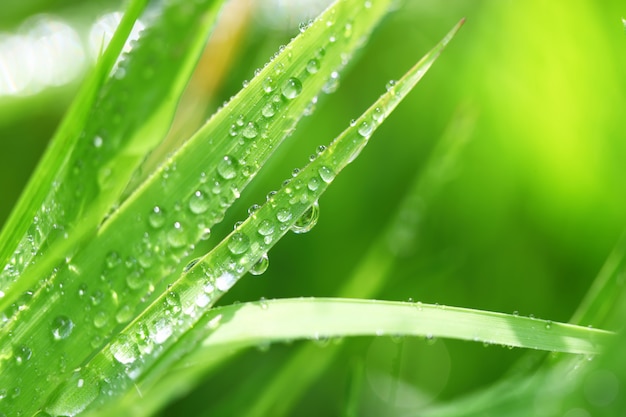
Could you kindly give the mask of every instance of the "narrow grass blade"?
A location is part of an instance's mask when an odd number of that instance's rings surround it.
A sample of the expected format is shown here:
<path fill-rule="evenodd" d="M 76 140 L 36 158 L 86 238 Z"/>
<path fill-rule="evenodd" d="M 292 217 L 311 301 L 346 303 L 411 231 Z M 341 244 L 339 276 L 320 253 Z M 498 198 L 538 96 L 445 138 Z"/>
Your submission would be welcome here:
<path fill-rule="evenodd" d="M 338 337 L 368 335 L 404 335 L 451 338 L 505 346 L 554 351 L 576 354 L 598 354 L 614 339 L 613 333 L 596 329 L 500 313 L 429 304 L 350 299 L 313 299 L 289 299 L 265 301 L 217 308 L 210 312 L 204 320 L 212 321 L 219 317 L 222 324 L 210 333 L 203 343 L 204 347 L 228 345 L 232 347 L 243 346 L 254 346 L 268 342 L 301 339 L 315 339 L 321 337 Z"/>
<path fill-rule="evenodd" d="M 419 239 L 420 224 L 428 210 L 428 206 L 434 196 L 450 178 L 458 162 L 460 153 L 470 138 L 476 116 L 461 107 L 451 122 L 421 172 L 417 175 L 404 200 L 384 231 L 375 241 L 338 292 L 339 297 L 371 298 L 376 296 L 386 281 L 398 257 L 414 253 Z M 251 403 L 246 414 L 249 417 L 271 415 L 275 417 L 287 415 L 293 405 L 312 382 L 320 376 L 331 364 L 340 350 L 340 346 L 329 346 L 322 355 L 316 354 L 314 346 L 306 345 L 296 350 L 286 363 L 277 371 Z M 288 390 L 289 396 L 284 395 Z"/>
<path fill-rule="evenodd" d="M 320 151 L 319 155 L 276 193 L 270 193 L 267 203 L 260 207 L 232 233 L 203 258 L 191 264 L 186 272 L 120 333 L 107 349 L 102 350 L 91 359 L 90 365 L 108 375 L 115 375 L 120 394 L 129 389 L 131 385 L 148 386 L 161 378 L 166 369 L 194 348 L 196 344 L 187 342 L 207 329 L 197 323 L 206 310 L 242 276 L 259 262 L 264 262 L 265 254 L 279 239 L 293 227 L 304 229 L 313 226 L 316 220 L 316 201 L 341 170 L 356 157 L 366 144 L 370 136 L 383 120 L 400 102 L 423 75 L 459 28 L 462 21 L 429 53 L 400 80 L 397 85 L 382 96 L 353 124 L 346 130 L 326 149 Z M 94 403 L 94 409 L 104 403 L 106 399 L 97 399 Z M 146 334 L 144 338 L 137 338 L 137 334 Z M 164 316 L 163 307 L 170 313 Z M 181 344 L 180 339 L 188 340 Z"/>
<path fill-rule="evenodd" d="M 37 198 L 28 200 L 37 214 L 24 220 L 31 224 L 23 238 L 25 248 L 19 248 L 9 264 L 10 268 L 0 274 L 0 285 L 7 286 L 11 283 L 15 286 L 0 302 L 1 311 L 25 291 L 34 289 L 38 281 L 63 260 L 72 255 L 78 242 L 94 234 L 102 219 L 116 202 L 145 155 L 165 136 L 179 99 L 193 70 L 223 2 L 215 0 L 203 0 L 198 2 L 174 1 L 153 6 L 144 14 L 147 27 L 129 53 L 123 55 L 110 76 L 101 86 L 88 112 L 81 108 L 80 118 L 70 114 L 55 141 L 64 145 L 53 147 L 49 157 L 65 161 L 43 179 L 38 173 L 33 179 L 33 183 L 42 183 Z M 107 77 L 116 55 L 107 52 L 102 66 Z M 66 153 L 66 158 L 59 157 L 59 153 Z"/>

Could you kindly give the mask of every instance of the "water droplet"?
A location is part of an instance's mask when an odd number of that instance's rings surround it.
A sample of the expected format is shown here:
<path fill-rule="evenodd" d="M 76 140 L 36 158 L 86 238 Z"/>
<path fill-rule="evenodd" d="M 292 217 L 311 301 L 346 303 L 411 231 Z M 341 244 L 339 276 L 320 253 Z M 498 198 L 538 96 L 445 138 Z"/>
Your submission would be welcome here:
<path fill-rule="evenodd" d="M 344 36 L 347 38 L 351 37 L 353 28 L 352 24 L 348 22 L 344 27 Z"/>
<path fill-rule="evenodd" d="M 272 92 L 274 89 L 274 82 L 272 78 L 271 77 L 267 77 L 263 80 L 262 85 L 262 87 L 265 92 L 268 93 Z"/>
<path fill-rule="evenodd" d="M 175 222 L 172 227 L 169 231 L 167 235 L 167 240 L 170 246 L 176 248 L 184 246 L 186 243 L 186 239 L 183 226 L 180 222 Z"/>
<path fill-rule="evenodd" d="M 263 236 L 267 236 L 273 234 L 275 229 L 273 224 L 269 220 L 265 219 L 259 223 L 258 230 L 257 230 L 259 234 Z"/>
<path fill-rule="evenodd" d="M 314 191 L 315 191 L 319 188 L 320 182 L 320 180 L 316 177 L 312 177 L 308 182 L 307 186 L 309 190 Z"/>
<path fill-rule="evenodd" d="M 136 270 L 126 275 L 126 282 L 128 286 L 130 289 L 135 290 L 142 288 L 145 284 L 146 283 L 143 276 L 143 272 L 140 270 Z"/>
<path fill-rule="evenodd" d="M 248 237 L 244 234 L 239 232 L 235 232 L 230 238 L 228 242 L 228 248 L 233 255 L 239 255 L 243 253 L 248 249 L 250 245 L 250 241 Z"/>
<path fill-rule="evenodd" d="M 318 171 L 319 174 L 321 178 L 324 182 L 329 183 L 334 179 L 334 174 L 332 170 L 326 166 L 321 166 Z"/>
<path fill-rule="evenodd" d="M 373 111 L 372 115 L 372 119 L 376 122 L 381 122 L 384 117 L 384 114 L 381 108 L 380 107 L 376 107 Z"/>
<path fill-rule="evenodd" d="M 390 80 L 386 85 L 386 89 L 389 93 L 390 92 L 395 89 L 396 81 L 394 80 Z"/>
<path fill-rule="evenodd" d="M 367 121 L 363 121 L 359 126 L 357 132 L 358 130 L 358 134 L 365 138 L 368 138 L 371 134 L 373 130 L 373 129 L 372 125 L 368 122 Z"/>
<path fill-rule="evenodd" d="M 545 325 L 545 329 L 548 330 L 550 330 L 552 325 L 552 322 L 551 321 L 547 321 Z"/>
<path fill-rule="evenodd" d="M 318 72 L 320 68 L 320 64 L 318 60 L 314 58 L 310 60 L 309 60 L 306 67 L 307 72 L 311 73 L 309 74 L 314 74 Z"/>
<path fill-rule="evenodd" d="M 130 305 L 123 305 L 117 312 L 115 318 L 117 322 L 121 324 L 129 322 L 133 317 L 133 310 Z"/>
<path fill-rule="evenodd" d="M 235 160 L 231 157 L 226 154 L 219 163 L 217 167 L 217 171 L 219 175 L 223 178 L 227 180 L 232 179 L 236 176 L 237 172 L 236 167 L 237 169 L 237 164 Z"/>
<path fill-rule="evenodd" d="M 74 324 L 71 319 L 66 316 L 58 316 L 53 320 L 52 325 L 51 331 L 54 339 L 57 340 L 65 339 L 70 336 L 74 327 Z"/>
<path fill-rule="evenodd" d="M 150 213 L 148 219 L 151 226 L 156 229 L 162 227 L 165 221 L 165 214 L 163 210 L 158 206 L 155 206 Z"/>
<path fill-rule="evenodd" d="M 299 95 L 302 90 L 302 84 L 299 79 L 294 77 L 290 77 L 290 78 L 286 80 L 282 86 L 281 92 L 284 97 L 291 100 L 295 98 Z"/>
<path fill-rule="evenodd" d="M 96 328 L 101 328 L 105 326 L 108 322 L 108 316 L 106 312 L 102 311 L 98 312 L 94 317 L 93 323 Z"/>
<path fill-rule="evenodd" d="M 322 91 L 327 94 L 329 94 L 333 93 L 338 89 L 339 85 L 339 74 L 337 71 L 333 71 L 335 72 L 332 72 L 329 78 L 322 88 Z"/>
<path fill-rule="evenodd" d="M 189 201 L 189 208 L 192 213 L 197 214 L 201 214 L 205 212 L 209 207 L 209 200 L 206 196 L 202 191 L 198 190 L 191 197 Z"/>
<path fill-rule="evenodd" d="M 200 260 L 200 258 L 197 258 L 191 261 L 184 267 L 183 272 L 187 272 L 195 266 Z"/>
<path fill-rule="evenodd" d="M 124 364 L 130 364 L 136 361 L 139 356 L 139 352 L 136 346 L 127 335 L 120 335 L 111 345 L 110 350 L 114 357 L 119 363 Z"/>
<path fill-rule="evenodd" d="M 250 122 L 243 128 L 242 133 L 243 137 L 249 139 L 254 139 L 258 134 L 258 127 L 255 122 Z"/>
<path fill-rule="evenodd" d="M 218 277 L 215 281 L 215 285 L 218 290 L 224 292 L 228 291 L 234 284 L 236 281 L 236 277 L 232 274 L 229 272 L 224 272 L 223 274 Z"/>
<path fill-rule="evenodd" d="M 262 115 L 266 118 L 270 118 L 274 116 L 276 112 L 276 106 L 273 102 L 269 102 L 263 107 L 261 111 Z"/>
<path fill-rule="evenodd" d="M 319 205 L 316 200 L 309 208 L 294 224 L 291 229 L 294 233 L 300 234 L 305 233 L 311 230 L 316 224 L 318 220 L 319 216 Z"/>
<path fill-rule="evenodd" d="M 90 299 L 92 305 L 95 306 L 99 305 L 102 301 L 104 297 L 104 293 L 102 291 L 96 290 L 91 294 Z"/>
<path fill-rule="evenodd" d="M 45 408 L 46 412 L 53 416 L 76 416 L 84 410 L 95 400 L 100 390 L 97 377 L 87 368 L 77 371 L 66 380 L 52 398 Z"/>
<path fill-rule="evenodd" d="M 21 346 L 15 347 L 13 351 L 13 353 L 15 360 L 18 365 L 20 365 L 29 360 L 32 356 L 32 351 L 28 346 L 22 345 Z"/>
<path fill-rule="evenodd" d="M 282 223 L 288 222 L 292 217 L 292 213 L 287 209 L 279 209 L 276 215 L 276 218 Z"/>
<path fill-rule="evenodd" d="M 114 251 L 112 251 L 107 254 L 105 259 L 106 267 L 110 269 L 111 269 L 115 267 L 121 263 L 121 259 L 118 253 Z"/>
<path fill-rule="evenodd" d="M 242 83 L 242 87 L 245 88 L 247 88 L 249 84 L 249 81 L 248 80 L 244 80 Z"/>
<path fill-rule="evenodd" d="M 102 146 L 103 142 L 103 141 L 102 137 L 98 136 L 97 136 L 93 139 L 93 143 L 94 147 L 99 148 Z"/>
<path fill-rule="evenodd" d="M 263 254 L 260 259 L 256 262 L 250 270 L 249 272 L 253 275 L 260 275 L 264 273 L 267 269 L 269 265 L 269 259 L 267 254 Z"/>
<path fill-rule="evenodd" d="M 156 323 L 155 321 L 154 326 L 151 332 L 150 337 L 155 344 L 161 344 L 167 340 L 171 336 L 173 332 L 172 326 L 165 319 L 161 318 Z"/>

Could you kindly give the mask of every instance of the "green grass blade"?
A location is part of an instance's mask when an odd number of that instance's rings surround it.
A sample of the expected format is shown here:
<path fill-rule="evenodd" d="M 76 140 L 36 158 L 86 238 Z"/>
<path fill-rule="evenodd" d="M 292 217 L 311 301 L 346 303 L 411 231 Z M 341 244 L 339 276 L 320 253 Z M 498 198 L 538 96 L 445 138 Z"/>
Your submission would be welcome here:
<path fill-rule="evenodd" d="M 148 14 L 163 17 L 146 19 L 147 27 L 133 49 L 118 64 L 111 77 L 106 80 L 88 114 L 83 112 L 80 119 L 68 116 L 67 131 L 61 128 L 58 142 L 70 141 L 74 146 L 53 147 L 56 151 L 68 153 L 63 165 L 50 175 L 53 186 L 46 187 L 39 199 L 30 200 L 40 211 L 27 220 L 32 224 L 23 240 L 29 243 L 28 254 L 38 253 L 40 245 L 47 249 L 37 256 L 35 265 L 28 267 L 30 258 L 24 258 L 24 249 L 20 249 L 20 256 L 12 257 L 18 260 L 8 273 L 2 274 L 0 281 L 6 285 L 20 275 L 15 287 L 0 303 L 0 311 L 25 291 L 33 289 L 39 279 L 71 254 L 79 241 L 95 233 L 97 227 L 125 188 L 133 173 L 145 156 L 165 136 L 178 102 L 214 23 L 222 1 L 204 0 L 198 2 L 175 1 L 150 9 Z M 106 54 L 104 69 L 110 69 L 113 54 Z M 50 158 L 58 158 L 58 153 L 50 153 Z M 32 180 L 37 183 L 41 177 L 37 175 Z"/>
<path fill-rule="evenodd" d="M 413 252 L 419 238 L 420 224 L 434 196 L 450 178 L 458 162 L 460 152 L 469 140 L 476 117 L 465 109 L 460 109 L 444 133 L 422 171 L 416 177 L 406 196 L 384 231 L 375 241 L 336 295 L 342 297 L 369 298 L 375 297 L 386 281 L 397 258 Z M 322 355 L 315 355 L 315 346 L 305 345 L 298 349 L 264 387 L 248 408 L 247 417 L 270 415 L 277 417 L 287 415 L 293 405 L 312 382 L 320 376 L 331 364 L 340 350 L 340 346 L 329 346 Z M 284 392 L 289 392 L 290 396 L 285 396 Z"/>
<path fill-rule="evenodd" d="M 164 371 L 186 353 L 193 349 L 193 345 L 177 342 L 187 334 L 204 330 L 196 324 L 205 312 L 249 270 L 253 268 L 271 247 L 294 226 L 302 228 L 313 225 L 316 218 L 310 211 L 315 202 L 342 169 L 356 157 L 386 115 L 390 113 L 424 74 L 460 26 L 462 22 L 398 82 L 396 87 L 391 89 L 375 102 L 356 123 L 343 132 L 332 144 L 277 192 L 268 198 L 268 202 L 258 209 L 232 233 L 203 258 L 190 265 L 182 276 L 175 281 L 113 339 L 83 365 L 81 372 L 86 373 L 97 371 L 106 376 L 110 386 L 106 395 L 97 394 L 90 398 L 89 409 L 98 409 L 143 382 L 162 378 Z M 58 402 L 64 403 L 67 396 L 73 395 L 74 389 L 72 380 L 55 394 L 49 407 L 54 408 Z M 301 224 L 303 216 L 309 224 Z M 76 378 L 92 378 L 88 374 Z"/>
<path fill-rule="evenodd" d="M 212 331 L 203 343 L 204 347 L 228 345 L 232 347 L 243 346 L 254 346 L 268 342 L 301 339 L 315 339 L 321 337 L 337 337 L 371 335 L 405 335 L 450 338 L 507 346 L 554 351 L 576 354 L 598 354 L 613 340 L 613 333 L 596 329 L 507 314 L 429 304 L 370 300 L 323 298 L 312 299 L 288 299 L 249 303 L 215 308 L 204 320 L 214 320 L 219 317 L 222 324 Z"/>

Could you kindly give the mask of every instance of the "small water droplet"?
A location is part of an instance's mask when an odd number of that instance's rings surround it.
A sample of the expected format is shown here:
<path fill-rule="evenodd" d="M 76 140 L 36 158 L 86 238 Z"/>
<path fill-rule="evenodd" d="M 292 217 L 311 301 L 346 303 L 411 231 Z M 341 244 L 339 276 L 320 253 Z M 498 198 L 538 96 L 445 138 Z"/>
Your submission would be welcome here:
<path fill-rule="evenodd" d="M 269 259 L 267 254 L 263 254 L 260 259 L 256 262 L 250 270 L 249 272 L 253 275 L 260 275 L 264 273 L 267 269 L 269 265 Z"/>
<path fill-rule="evenodd" d="M 310 178 L 307 185 L 308 189 L 312 191 L 316 191 L 319 187 L 320 183 L 320 181 L 317 177 L 314 177 Z"/>
<path fill-rule="evenodd" d="M 155 206 L 150 213 L 148 219 L 151 226 L 156 229 L 162 227 L 165 221 L 165 214 L 163 210 L 158 206 Z"/>
<path fill-rule="evenodd" d="M 130 364 L 136 361 L 139 356 L 139 352 L 136 345 L 132 341 L 127 335 L 120 335 L 111 345 L 110 350 L 116 360 L 120 363 L 125 365 Z"/>
<path fill-rule="evenodd" d="M 146 283 L 143 276 L 143 272 L 140 270 L 136 270 L 126 275 L 126 282 L 127 284 L 130 289 L 135 290 L 142 288 L 145 284 Z"/>
<path fill-rule="evenodd" d="M 376 122 L 380 122 L 384 118 L 384 114 L 381 108 L 380 107 L 376 107 L 373 112 L 372 115 L 372 119 Z"/>
<path fill-rule="evenodd" d="M 263 107 L 261 111 L 262 115 L 266 118 L 270 118 L 274 116 L 277 110 L 276 106 L 273 102 L 269 102 Z"/>
<path fill-rule="evenodd" d="M 262 87 L 265 92 L 267 93 L 271 93 L 274 89 L 274 82 L 272 78 L 270 77 L 266 77 L 263 81 L 262 83 Z"/>
<path fill-rule="evenodd" d="M 121 263 L 121 259 L 118 253 L 114 251 L 111 251 L 106 255 L 105 262 L 107 268 L 111 269 L 115 267 Z"/>
<path fill-rule="evenodd" d="M 316 200 L 309 208 L 294 224 L 291 229 L 291 231 L 297 234 L 305 233 L 311 230 L 317 223 L 319 216 L 319 205 Z"/>
<path fill-rule="evenodd" d="M 93 140 L 93 144 L 95 148 L 99 148 L 103 145 L 103 141 L 102 137 L 98 136 L 96 136 Z"/>
<path fill-rule="evenodd" d="M 249 139 L 253 139 L 257 137 L 258 133 L 258 127 L 255 122 L 250 122 L 243 128 L 242 133 L 243 137 Z"/>
<path fill-rule="evenodd" d="M 133 317 L 133 310 L 130 305 L 123 305 L 116 313 L 115 320 L 116 318 L 117 323 L 121 324 L 129 322 Z"/>
<path fill-rule="evenodd" d="M 253 204 L 253 205 L 249 207 L 247 211 L 249 213 L 247 214 L 251 216 L 255 213 L 260 209 L 260 206 L 257 204 Z"/>
<path fill-rule="evenodd" d="M 217 169 L 218 174 L 223 178 L 227 180 L 232 179 L 236 176 L 237 172 L 237 164 L 235 160 L 231 157 L 227 155 L 225 155 L 218 164 Z"/>
<path fill-rule="evenodd" d="M 22 345 L 21 346 L 15 347 L 13 351 L 13 355 L 18 366 L 29 360 L 32 356 L 32 351 L 28 346 Z"/>
<path fill-rule="evenodd" d="M 329 94 L 333 93 L 338 89 L 339 85 L 339 74 L 337 71 L 333 71 L 335 72 L 332 72 L 329 78 L 322 88 L 322 91 L 327 94 Z"/>
<path fill-rule="evenodd" d="M 172 228 L 168 231 L 167 236 L 167 240 L 170 246 L 176 248 L 183 247 L 186 243 L 186 239 L 184 229 L 180 222 L 175 222 Z"/>
<path fill-rule="evenodd" d="M 56 340 L 60 340 L 68 338 L 71 334 L 74 327 L 74 324 L 71 319 L 66 316 L 58 316 L 53 320 L 52 325 L 51 331 L 54 339 Z"/>
<path fill-rule="evenodd" d="M 362 121 L 357 130 L 359 135 L 365 138 L 369 138 L 373 130 L 373 129 L 372 125 L 368 122 L 366 121 Z"/>
<path fill-rule="evenodd" d="M 306 70 L 311 74 L 314 74 L 318 72 L 320 68 L 320 64 L 318 60 L 314 58 L 310 60 L 309 60 L 306 66 Z"/>
<path fill-rule="evenodd" d="M 332 170 L 326 166 L 321 166 L 318 171 L 319 174 L 321 178 L 324 182 L 329 183 L 334 179 L 334 174 Z"/>
<path fill-rule="evenodd" d="M 257 230 L 259 234 L 263 236 L 267 236 L 273 234 L 275 230 L 274 226 L 270 220 L 264 219 L 259 223 L 258 230 Z"/>
<path fill-rule="evenodd" d="M 552 322 L 551 321 L 547 321 L 545 325 L 545 329 L 548 330 L 550 330 L 552 325 Z"/>
<path fill-rule="evenodd" d="M 351 37 L 353 28 L 352 24 L 348 22 L 348 23 L 345 24 L 344 29 L 344 37 L 348 38 Z"/>
<path fill-rule="evenodd" d="M 248 237 L 244 234 L 239 232 L 235 232 L 230 238 L 228 242 L 228 248 L 232 254 L 237 255 L 244 253 L 248 249 L 250 245 L 250 241 Z"/>
<path fill-rule="evenodd" d="M 276 218 L 282 223 L 288 222 L 292 217 L 292 213 L 287 209 L 279 209 L 276 215 Z"/>
<path fill-rule="evenodd" d="M 205 194 L 202 191 L 198 190 L 189 198 L 189 208 L 192 213 L 197 214 L 202 214 L 208 209 L 210 204 L 209 200 Z"/>
<path fill-rule="evenodd" d="M 94 317 L 93 323 L 96 328 L 101 328 L 105 326 L 108 322 L 109 319 L 107 313 L 103 311 L 99 311 Z"/>
<path fill-rule="evenodd" d="M 281 92 L 284 97 L 291 100 L 295 98 L 299 95 L 302 90 L 302 84 L 299 79 L 294 77 L 290 77 L 290 78 L 286 80 L 282 86 Z"/>
<path fill-rule="evenodd" d="M 154 343 L 158 344 L 162 344 L 172 335 L 173 331 L 172 327 L 166 319 L 162 318 L 155 322 L 152 330 L 150 333 L 150 337 Z"/>
<path fill-rule="evenodd" d="M 386 85 L 386 89 L 389 93 L 390 92 L 395 89 L 396 81 L 394 80 L 390 80 Z"/>

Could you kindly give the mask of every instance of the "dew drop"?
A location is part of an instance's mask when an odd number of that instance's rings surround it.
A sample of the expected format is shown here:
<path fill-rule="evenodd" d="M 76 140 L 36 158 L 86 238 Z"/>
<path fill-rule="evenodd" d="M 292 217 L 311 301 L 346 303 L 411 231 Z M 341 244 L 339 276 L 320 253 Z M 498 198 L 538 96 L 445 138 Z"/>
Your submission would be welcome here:
<path fill-rule="evenodd" d="M 184 246 L 186 244 L 186 240 L 183 225 L 179 222 L 175 222 L 172 227 L 169 231 L 167 235 L 167 240 L 170 246 L 176 248 Z"/>
<path fill-rule="evenodd" d="M 334 179 L 334 174 L 332 170 L 326 166 L 321 166 L 318 171 L 319 174 L 321 178 L 324 182 L 329 183 Z"/>
<path fill-rule="evenodd" d="M 269 259 L 267 254 L 263 254 L 259 260 L 253 265 L 249 272 L 253 275 L 260 275 L 264 273 L 267 269 L 269 265 Z"/>
<path fill-rule="evenodd" d="M 156 229 L 162 227 L 165 221 L 165 214 L 163 210 L 158 206 L 155 206 L 150 213 L 148 218 L 150 226 L 151 226 Z"/>
<path fill-rule="evenodd" d="M 270 77 L 268 77 L 263 80 L 262 85 L 263 90 L 267 93 L 271 93 L 274 89 L 274 82 L 272 78 Z"/>
<path fill-rule="evenodd" d="M 239 232 L 235 232 L 230 238 L 228 242 L 228 248 L 232 254 L 237 255 L 244 253 L 248 249 L 250 245 L 250 241 L 248 237 L 244 234 Z"/>
<path fill-rule="evenodd" d="M 52 325 L 51 331 L 54 339 L 56 340 L 60 340 L 68 338 L 71 334 L 74 327 L 74 324 L 71 319 L 66 316 L 58 316 L 53 320 Z"/>
<path fill-rule="evenodd" d="M 302 90 L 302 84 L 299 79 L 294 77 L 290 77 L 290 78 L 286 80 L 282 86 L 281 92 L 284 97 L 291 100 L 295 98 L 299 95 Z"/>
<path fill-rule="evenodd" d="M 126 276 L 126 282 L 128 286 L 131 290 L 136 290 L 142 288 L 145 284 L 142 271 L 141 270 L 137 270 L 130 273 Z"/>
<path fill-rule="evenodd" d="M 320 64 L 318 60 L 314 58 L 310 60 L 309 60 L 306 66 L 307 73 L 314 74 L 318 72 L 320 68 Z"/>
<path fill-rule="evenodd" d="M 98 312 L 94 317 L 93 323 L 96 328 L 101 328 L 105 326 L 108 322 L 108 316 L 106 312 L 102 311 Z"/>
<path fill-rule="evenodd" d="M 253 139 L 257 137 L 258 133 L 258 128 L 257 124 L 253 122 L 250 122 L 243 128 L 242 133 L 243 137 L 249 139 Z"/>
<path fill-rule="evenodd" d="M 291 229 L 291 231 L 297 234 L 305 233 L 311 230 L 317 223 L 319 216 L 319 205 L 316 200 L 309 208 L 294 224 Z"/>
<path fill-rule="evenodd" d="M 201 214 L 205 212 L 209 207 L 209 200 L 205 194 L 202 191 L 198 190 L 190 197 L 189 202 L 189 208 L 192 213 L 197 214 Z"/>
<path fill-rule="evenodd" d="M 372 119 L 376 122 L 381 122 L 384 117 L 384 114 L 381 108 L 380 107 L 376 107 L 373 111 L 372 115 Z"/>
<path fill-rule="evenodd" d="M 236 166 L 236 162 L 231 156 L 225 155 L 219 163 L 217 167 L 217 172 L 222 178 L 227 180 L 232 179 L 237 175 Z"/>
<path fill-rule="evenodd" d="M 236 281 L 236 277 L 232 274 L 229 272 L 224 272 L 223 274 L 218 277 L 215 281 L 215 285 L 218 290 L 224 292 L 228 291 L 234 284 Z"/>
<path fill-rule="evenodd" d="M 271 221 L 265 219 L 260 222 L 257 230 L 260 235 L 264 236 L 268 236 L 274 233 L 275 228 Z"/>
<path fill-rule="evenodd" d="M 337 71 L 333 71 L 335 72 L 332 72 L 329 78 L 325 84 L 323 85 L 322 90 L 324 93 L 329 94 L 333 93 L 338 89 L 339 85 L 339 74 Z"/>
<path fill-rule="evenodd" d="M 269 102 L 263 107 L 261 111 L 262 115 L 266 118 L 270 118 L 274 116 L 276 112 L 276 106 L 273 102 Z"/>
<path fill-rule="evenodd" d="M 29 360 L 32 356 L 32 351 L 28 346 L 22 345 L 21 346 L 15 347 L 13 351 L 13 355 L 18 366 Z"/>
<path fill-rule="evenodd" d="M 121 324 L 129 322 L 133 317 L 133 310 L 130 305 L 123 305 L 117 312 L 115 318 L 117 322 L 117 323 Z"/>
<path fill-rule="evenodd" d="M 394 90 L 396 83 L 396 81 L 394 80 L 389 80 L 386 85 L 386 89 L 388 92 L 392 92 Z"/>
<path fill-rule="evenodd" d="M 251 216 L 255 213 L 260 209 L 260 206 L 258 204 L 254 204 L 250 206 L 247 211 L 249 213 L 247 214 Z"/>
<path fill-rule="evenodd" d="M 292 217 L 292 213 L 287 209 L 279 209 L 276 215 L 276 218 L 282 223 L 288 222 Z"/>
<path fill-rule="evenodd" d="M 103 141 L 102 137 L 98 136 L 96 136 L 93 140 L 93 144 L 95 148 L 99 148 L 103 145 Z"/>
<path fill-rule="evenodd" d="M 154 343 L 159 344 L 163 343 L 172 335 L 173 331 L 172 327 L 166 320 L 162 318 L 155 322 L 151 333 L 150 337 Z"/>
<path fill-rule="evenodd" d="M 312 177 L 308 182 L 307 186 L 309 190 L 314 191 L 315 191 L 319 188 L 320 182 L 320 180 L 316 177 Z"/>
<path fill-rule="evenodd" d="M 357 131 L 359 135 L 365 138 L 368 138 L 371 134 L 373 130 L 373 129 L 372 125 L 368 122 L 367 121 L 363 121 L 359 126 Z"/>
<path fill-rule="evenodd" d="M 197 258 L 191 261 L 184 267 L 183 272 L 187 272 L 193 268 L 200 260 L 200 258 Z"/>
<path fill-rule="evenodd" d="M 120 335 L 111 345 L 110 350 L 114 357 L 119 363 L 124 364 L 130 364 L 136 361 L 139 355 L 139 352 L 136 346 L 127 335 Z"/>

